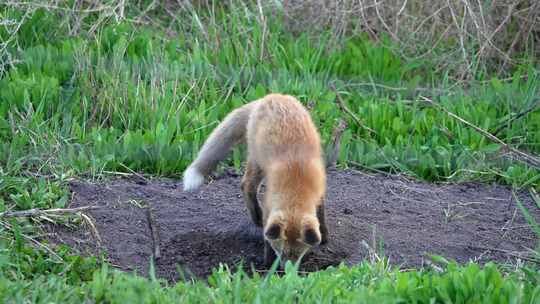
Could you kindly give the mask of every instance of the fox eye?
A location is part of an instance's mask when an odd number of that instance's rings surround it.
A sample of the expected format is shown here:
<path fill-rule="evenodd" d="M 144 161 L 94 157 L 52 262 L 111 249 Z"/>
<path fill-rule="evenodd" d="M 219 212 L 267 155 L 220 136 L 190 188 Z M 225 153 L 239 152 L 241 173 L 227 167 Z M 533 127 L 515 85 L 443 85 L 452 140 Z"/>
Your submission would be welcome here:
<path fill-rule="evenodd" d="M 281 234 L 281 226 L 278 224 L 274 224 L 271 224 L 267 229 L 265 233 L 266 237 L 271 240 L 274 240 L 279 238 Z"/>
<path fill-rule="evenodd" d="M 312 228 L 307 228 L 304 232 L 304 242 L 309 245 L 314 246 L 320 243 L 321 241 L 321 239 L 318 233 Z"/>

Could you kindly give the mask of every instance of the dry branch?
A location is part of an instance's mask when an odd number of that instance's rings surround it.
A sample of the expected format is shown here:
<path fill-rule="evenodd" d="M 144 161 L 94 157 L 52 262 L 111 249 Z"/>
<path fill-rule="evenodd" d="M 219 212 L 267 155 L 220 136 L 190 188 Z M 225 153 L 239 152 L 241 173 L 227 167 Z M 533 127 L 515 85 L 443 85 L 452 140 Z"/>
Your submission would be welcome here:
<path fill-rule="evenodd" d="M 259 273 L 264 273 L 264 274 L 272 272 L 271 271 L 271 269 L 255 269 L 253 270 Z M 297 270 L 296 273 L 303 275 L 306 275 L 311 273 L 308 271 Z M 282 274 L 284 274 L 287 273 L 283 270 L 274 270 L 273 273 Z"/>
<path fill-rule="evenodd" d="M 119 163 L 120 167 L 121 166 L 132 173 L 132 174 L 140 179 L 141 183 L 146 184 L 150 181 L 149 180 L 139 173 L 138 173 L 122 163 Z"/>
<path fill-rule="evenodd" d="M 345 103 L 341 97 L 335 86 L 332 83 L 331 88 L 336 94 L 336 99 L 340 108 L 352 117 L 356 124 L 372 133 L 376 134 L 378 133 L 374 130 L 366 126 L 362 123 L 361 119 L 357 117 L 355 113 L 350 110 L 345 104 Z"/>
<path fill-rule="evenodd" d="M 494 142 L 501 145 L 505 150 L 510 152 L 514 155 L 516 159 L 530 166 L 540 170 L 540 159 L 537 157 L 524 152 L 517 149 L 507 144 L 497 137 L 492 134 L 473 124 L 446 109 L 438 104 L 437 104 L 430 99 L 424 96 L 420 96 L 423 100 L 431 104 L 440 109 L 453 118 L 473 129 L 485 137 Z"/>
<path fill-rule="evenodd" d="M 102 241 L 102 240 L 98 231 L 94 223 L 94 220 L 89 216 L 85 214 L 81 214 L 81 216 L 82 218 L 89 227 L 89 228 L 97 243 L 97 248 L 101 247 Z"/>
<path fill-rule="evenodd" d="M 537 258 L 528 256 L 524 256 L 520 253 L 517 253 L 499 248 L 490 247 L 475 245 L 468 245 L 468 247 L 478 249 L 489 251 L 492 251 L 499 252 L 508 256 L 516 257 L 517 258 L 531 262 L 538 263 L 540 263 L 540 260 Z"/>
<path fill-rule="evenodd" d="M 0 218 L 17 217 L 27 217 L 44 215 L 57 214 L 61 214 L 76 213 L 92 209 L 97 209 L 97 206 L 82 206 L 84 207 L 70 208 L 66 208 L 44 209 L 32 209 L 20 211 L 8 211 L 0 213 Z"/>
<path fill-rule="evenodd" d="M 539 108 L 540 104 L 540 100 L 539 100 L 534 103 L 528 108 L 519 113 L 514 116 L 509 118 L 500 124 L 500 125 L 493 133 L 494 137 L 513 122 L 518 119 L 528 114 L 529 113 L 534 111 Z"/>
<path fill-rule="evenodd" d="M 283 21 L 289 30 L 297 32 L 316 32 L 331 31 L 333 40 L 337 41 L 348 33 L 367 33 L 372 40 L 379 41 L 386 35 L 395 43 L 385 45 L 408 60 L 415 60 L 421 58 L 431 58 L 436 65 L 435 70 L 448 70 L 453 78 L 459 76 L 464 80 L 473 80 L 472 76 L 485 64 L 494 65 L 503 73 L 508 73 L 507 65 L 518 64 L 523 61 L 514 55 L 520 52 L 525 52 L 537 57 L 539 50 L 537 46 L 540 39 L 538 32 L 540 9 L 540 1 L 501 0 L 485 2 L 469 0 L 415 1 L 399 0 L 386 0 L 382 1 L 370 0 L 341 0 L 337 1 L 317 0 L 311 1 L 289 0 L 282 6 L 287 18 Z"/>

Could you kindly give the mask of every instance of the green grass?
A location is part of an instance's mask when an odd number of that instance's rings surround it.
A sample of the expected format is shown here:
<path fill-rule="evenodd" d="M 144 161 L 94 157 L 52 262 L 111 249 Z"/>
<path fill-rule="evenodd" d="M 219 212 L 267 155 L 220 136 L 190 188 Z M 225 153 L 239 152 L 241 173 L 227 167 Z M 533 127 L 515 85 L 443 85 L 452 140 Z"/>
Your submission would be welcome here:
<path fill-rule="evenodd" d="M 13 36 L 10 26 L 0 27 L 0 41 L 12 38 L 0 60 L 14 59 L 13 65 L 5 64 L 0 80 L 0 211 L 64 207 L 70 199 L 66 184 L 71 177 L 104 178 L 111 172 L 134 170 L 154 175 L 179 176 L 213 128 L 232 109 L 271 92 L 281 92 L 294 95 L 307 105 L 313 102 L 312 114 L 327 148 L 333 128 L 339 119 L 345 119 L 349 126 L 343 136 L 339 165 L 406 174 L 429 181 L 449 181 L 476 180 L 501 182 L 515 187 L 540 189 L 540 172 L 521 163 L 501 157 L 501 147 L 437 109 L 423 102 L 420 96 L 428 96 L 448 110 L 492 133 L 508 119 L 537 102 L 540 85 L 540 71 L 534 66 L 518 66 L 508 79 L 489 75 L 477 75 L 478 80 L 466 84 L 454 83 L 448 73 L 434 71 L 432 62 L 401 58 L 384 45 L 393 43 L 374 44 L 365 37 L 349 37 L 339 47 L 329 34 L 311 38 L 308 34 L 293 37 L 275 17 L 262 27 L 255 8 L 217 8 L 211 12 L 203 10 L 180 14 L 177 21 L 157 16 L 157 25 L 142 25 L 129 21 L 117 22 L 107 17 L 92 33 L 92 25 L 100 19 L 99 13 L 89 13 L 77 35 L 70 35 L 71 15 L 61 17 L 59 11 L 36 9 Z M 495 303 L 518 303 L 540 301 L 539 274 L 535 267 L 510 271 L 491 265 L 487 267 L 449 265 L 442 274 L 427 269 L 404 273 L 368 263 L 352 268 L 342 267 L 301 277 L 292 271 L 281 277 L 253 278 L 220 270 L 207 282 L 182 283 L 164 288 L 162 283 L 100 268 L 101 260 L 76 257 L 66 247 L 50 249 L 39 241 L 41 219 L 0 219 L 0 297 L 16 302 L 24 298 L 33 302 L 70 301 L 122 302 L 127 299 L 149 302 L 175 302 L 179 299 L 203 302 L 208 298 L 216 302 L 294 300 L 309 302 L 350 301 L 394 302 Z M 540 113 L 533 111 L 504 128 L 497 136 L 512 146 L 532 154 L 540 154 Z M 348 106 L 374 134 L 357 125 L 353 119 L 339 108 L 332 85 L 336 87 Z M 25 16 L 21 9 L 0 5 L 0 19 L 17 22 Z M 228 164 L 239 167 L 244 155 L 237 149 Z M 77 225 L 78 217 L 62 217 L 49 220 Z M 172 25 L 175 35 L 168 35 L 160 28 L 165 24 Z"/>
<path fill-rule="evenodd" d="M 209 303 L 292 303 L 435 303 L 537 303 L 540 299 L 540 273 L 526 269 L 522 269 L 509 275 L 504 276 L 496 266 L 489 264 L 482 268 L 475 264 L 460 266 L 451 263 L 443 274 L 432 271 L 412 271 L 402 272 L 395 270 L 389 270 L 382 262 L 375 264 L 364 263 L 352 268 L 341 266 L 300 277 L 292 266 L 282 276 L 250 277 L 240 271 L 232 275 L 226 267 L 218 268 L 209 278 L 207 284 L 200 281 L 194 282 L 182 282 L 170 287 L 164 282 L 111 271 L 105 267 L 94 273 L 92 280 L 77 286 L 68 284 L 66 279 L 58 276 L 40 277 L 27 284 L 17 281 L 0 280 L 0 290 L 5 298 L 16 302 L 27 300 L 33 303 L 85 302 L 116 303 Z"/>

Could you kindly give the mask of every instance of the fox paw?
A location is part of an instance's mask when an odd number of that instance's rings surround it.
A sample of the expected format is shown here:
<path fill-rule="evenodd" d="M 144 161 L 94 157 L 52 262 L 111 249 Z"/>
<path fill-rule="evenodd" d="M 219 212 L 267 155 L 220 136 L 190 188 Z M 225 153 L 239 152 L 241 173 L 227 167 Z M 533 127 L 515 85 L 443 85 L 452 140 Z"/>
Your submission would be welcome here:
<path fill-rule="evenodd" d="M 196 168 L 190 167 L 184 172 L 183 181 L 183 185 L 184 191 L 189 191 L 194 190 L 199 187 L 204 183 L 204 177 Z"/>

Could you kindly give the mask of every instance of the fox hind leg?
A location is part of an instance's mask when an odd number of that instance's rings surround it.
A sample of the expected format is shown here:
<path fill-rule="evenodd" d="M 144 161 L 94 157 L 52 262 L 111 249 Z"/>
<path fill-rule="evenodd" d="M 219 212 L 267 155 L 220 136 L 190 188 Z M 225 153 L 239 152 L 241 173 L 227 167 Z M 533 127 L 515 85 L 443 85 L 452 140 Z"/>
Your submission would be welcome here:
<path fill-rule="evenodd" d="M 246 170 L 242 180 L 242 189 L 245 203 L 250 215 L 253 222 L 259 227 L 263 227 L 262 211 L 257 198 L 257 194 L 259 186 L 263 178 L 263 173 L 260 167 L 256 164 L 252 162 L 248 161 L 246 166 Z"/>

